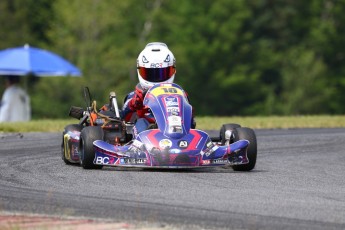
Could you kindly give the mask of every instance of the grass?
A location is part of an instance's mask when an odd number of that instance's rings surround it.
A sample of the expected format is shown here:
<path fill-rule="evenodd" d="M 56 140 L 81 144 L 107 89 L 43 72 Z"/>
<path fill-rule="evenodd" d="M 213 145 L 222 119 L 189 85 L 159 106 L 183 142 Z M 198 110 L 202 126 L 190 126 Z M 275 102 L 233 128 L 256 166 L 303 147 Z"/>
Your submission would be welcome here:
<path fill-rule="evenodd" d="M 245 127 L 249 127 L 255 129 L 276 129 L 299 128 L 332 128 L 345 127 L 345 116 L 316 115 L 311 115 L 309 116 L 272 116 L 260 117 L 262 116 L 254 117 L 200 117 L 196 119 L 197 125 L 202 129 L 219 129 L 222 124 L 229 123 L 235 123 L 240 124 Z"/>
<path fill-rule="evenodd" d="M 214 116 L 196 117 L 197 127 L 198 129 L 207 130 L 219 130 L 222 124 L 231 123 L 237 123 L 243 126 L 255 129 L 275 129 L 298 128 L 332 128 L 345 127 L 345 116 L 315 115 L 309 116 L 289 116 L 247 117 L 216 117 Z M 74 119 L 59 119 L 55 120 L 46 119 L 42 120 L 34 120 L 27 122 L 0 123 L 0 132 L 62 132 L 65 125 L 78 123 L 78 120 Z"/>
<path fill-rule="evenodd" d="M 0 132 L 62 132 L 65 125 L 78 123 L 77 119 L 45 119 L 42 120 L 32 120 L 28 122 L 18 122 L 4 123 L 0 123 Z"/>

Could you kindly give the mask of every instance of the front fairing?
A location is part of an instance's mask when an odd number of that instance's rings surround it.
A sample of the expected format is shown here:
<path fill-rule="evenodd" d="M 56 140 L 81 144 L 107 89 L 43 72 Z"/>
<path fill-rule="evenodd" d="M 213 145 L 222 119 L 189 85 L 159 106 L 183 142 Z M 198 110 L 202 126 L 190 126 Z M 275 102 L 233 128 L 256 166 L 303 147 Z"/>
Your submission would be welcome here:
<path fill-rule="evenodd" d="M 244 164 L 248 163 L 246 152 L 249 142 L 246 140 L 241 140 L 228 146 L 219 146 L 211 141 L 206 132 L 192 129 L 187 135 L 180 139 L 167 138 L 159 129 L 154 129 L 141 132 L 129 145 L 123 146 L 115 146 L 100 140 L 94 141 L 95 151 L 95 158 L 94 163 L 100 165 L 138 167 L 176 168 L 182 168 L 229 165 Z"/>
<path fill-rule="evenodd" d="M 195 130 L 191 130 L 188 134 L 184 135 L 182 139 L 172 138 L 168 138 L 158 129 L 154 130 L 148 130 L 139 134 L 138 139 L 137 137 L 138 142 L 143 144 L 144 148 L 141 149 L 145 152 L 148 160 L 147 165 L 154 166 L 160 166 L 181 167 L 186 166 L 192 167 L 199 166 L 202 162 L 202 155 L 200 154 L 203 146 L 205 146 L 208 139 L 208 135 L 203 132 Z"/>
<path fill-rule="evenodd" d="M 150 108 L 156 120 L 159 130 L 166 136 L 174 139 L 178 139 L 188 134 L 191 127 L 192 115 L 192 108 L 188 101 L 182 88 L 176 84 L 159 84 L 152 87 L 147 93 L 144 99 L 144 105 Z"/>

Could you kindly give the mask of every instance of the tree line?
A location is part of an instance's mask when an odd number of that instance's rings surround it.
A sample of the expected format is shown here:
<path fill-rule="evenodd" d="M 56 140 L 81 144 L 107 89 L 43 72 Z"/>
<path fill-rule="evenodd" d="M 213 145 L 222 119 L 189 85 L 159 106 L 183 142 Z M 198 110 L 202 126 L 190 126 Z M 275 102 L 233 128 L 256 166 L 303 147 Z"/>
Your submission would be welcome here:
<path fill-rule="evenodd" d="M 136 58 L 147 42 L 158 41 L 165 42 L 173 52 L 177 61 L 177 70 L 175 82 L 181 85 L 188 93 L 196 115 L 218 115 L 222 116 L 239 115 L 292 115 L 315 114 L 343 114 L 345 110 L 345 67 L 344 63 L 345 49 L 343 42 L 345 35 L 345 0 L 274 1 L 270 0 L 147 0 L 143 1 L 129 0 L 124 1 L 108 0 L 5 0 L 0 2 L 0 21 L 2 28 L 0 35 L 0 49 L 28 44 L 55 52 L 69 60 L 80 68 L 83 73 L 81 78 L 63 77 L 34 79 L 27 84 L 31 99 L 34 118 L 61 118 L 67 116 L 70 105 L 83 105 L 82 88 L 88 85 L 94 98 L 99 104 L 106 103 L 110 91 L 115 91 L 121 99 L 132 90 L 137 82 L 136 67 Z"/>

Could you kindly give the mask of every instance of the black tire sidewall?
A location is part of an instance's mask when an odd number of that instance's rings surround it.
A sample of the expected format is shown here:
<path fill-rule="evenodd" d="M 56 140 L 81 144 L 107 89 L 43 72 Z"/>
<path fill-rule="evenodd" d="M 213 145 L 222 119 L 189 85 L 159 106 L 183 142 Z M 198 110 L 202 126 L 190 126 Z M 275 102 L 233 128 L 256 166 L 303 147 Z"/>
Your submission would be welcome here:
<path fill-rule="evenodd" d="M 242 128 L 237 128 L 234 132 L 234 141 L 242 140 L 244 139 L 249 141 L 250 142 L 247 150 L 247 156 L 249 160 L 249 164 L 239 165 L 234 165 L 233 168 L 236 171 L 248 171 L 252 170 L 255 166 L 257 157 L 257 141 L 255 131 L 249 128 L 241 127 Z"/>
<path fill-rule="evenodd" d="M 80 142 L 80 154 L 81 154 L 80 158 L 80 162 L 81 166 L 85 169 L 98 169 L 102 167 L 103 166 L 95 165 L 93 163 L 95 155 L 93 144 L 94 140 L 103 140 L 104 138 L 104 134 L 102 128 L 97 126 L 88 126 L 90 127 L 86 127 L 81 131 Z"/>

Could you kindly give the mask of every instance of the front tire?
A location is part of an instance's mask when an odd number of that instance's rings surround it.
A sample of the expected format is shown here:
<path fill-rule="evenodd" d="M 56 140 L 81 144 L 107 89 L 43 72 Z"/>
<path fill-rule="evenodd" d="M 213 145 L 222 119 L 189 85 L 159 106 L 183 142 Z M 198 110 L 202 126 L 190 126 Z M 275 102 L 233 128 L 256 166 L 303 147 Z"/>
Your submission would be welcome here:
<path fill-rule="evenodd" d="M 97 126 L 90 126 L 84 128 L 81 133 L 80 144 L 80 162 L 81 166 L 85 169 L 100 169 L 104 166 L 100 165 L 95 165 L 93 162 L 95 157 L 95 153 L 93 145 L 94 140 L 103 140 L 104 136 L 104 134 L 102 128 Z"/>
<path fill-rule="evenodd" d="M 255 131 L 249 128 L 245 128 L 241 127 L 243 128 L 236 128 L 234 135 L 235 135 L 234 140 L 235 142 L 242 139 L 248 140 L 250 142 L 247 151 L 247 156 L 249 160 L 249 164 L 237 165 L 232 166 L 233 170 L 236 171 L 249 171 L 253 169 L 255 167 L 257 155 L 257 141 Z"/>

